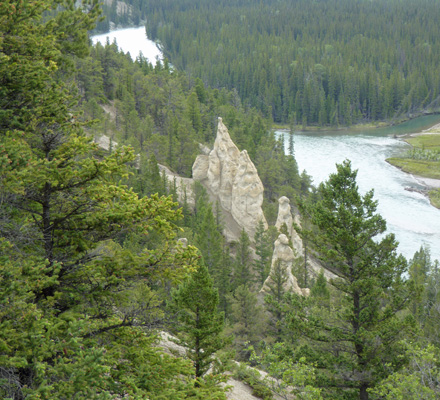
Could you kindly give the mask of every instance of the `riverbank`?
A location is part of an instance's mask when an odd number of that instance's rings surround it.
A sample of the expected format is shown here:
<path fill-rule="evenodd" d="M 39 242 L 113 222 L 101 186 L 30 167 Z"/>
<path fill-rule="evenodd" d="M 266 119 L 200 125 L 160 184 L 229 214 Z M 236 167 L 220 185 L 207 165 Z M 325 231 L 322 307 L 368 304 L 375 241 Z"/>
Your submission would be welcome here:
<path fill-rule="evenodd" d="M 440 150 L 440 123 L 433 126 L 418 133 L 413 133 L 399 137 L 412 146 L 412 151 L 408 152 L 409 157 L 397 157 L 386 159 L 387 162 L 403 171 L 412 175 L 418 184 L 427 187 L 423 190 L 409 188 L 406 190 L 418 191 L 428 196 L 431 204 L 435 207 L 440 209 L 440 156 L 436 155 Z"/>
<path fill-rule="evenodd" d="M 374 123 L 362 123 L 354 125 L 348 126 L 309 126 L 295 125 L 295 132 L 302 132 L 309 133 L 313 132 L 330 131 L 340 132 L 350 130 L 360 130 L 358 131 L 367 130 L 373 130 L 379 128 L 383 128 L 392 125 L 385 122 L 376 122 Z M 276 131 L 290 132 L 290 124 L 285 124 L 273 123 L 271 130 Z"/>
<path fill-rule="evenodd" d="M 346 130 L 355 131 L 363 131 L 379 129 L 396 126 L 427 116 L 440 115 L 440 112 L 433 113 L 415 114 L 410 117 L 402 118 L 397 121 L 382 121 L 364 122 L 349 126 L 314 126 L 316 125 L 304 126 L 298 123 L 295 127 L 295 132 L 304 133 L 327 131 L 341 132 Z M 290 132 L 290 125 L 288 124 L 273 123 L 272 128 L 273 131 L 279 131 Z M 418 133 L 412 133 L 407 135 L 419 135 L 425 132 L 429 132 L 432 129 L 437 129 L 440 134 L 440 123 L 438 123 L 428 128 L 423 129 Z"/>

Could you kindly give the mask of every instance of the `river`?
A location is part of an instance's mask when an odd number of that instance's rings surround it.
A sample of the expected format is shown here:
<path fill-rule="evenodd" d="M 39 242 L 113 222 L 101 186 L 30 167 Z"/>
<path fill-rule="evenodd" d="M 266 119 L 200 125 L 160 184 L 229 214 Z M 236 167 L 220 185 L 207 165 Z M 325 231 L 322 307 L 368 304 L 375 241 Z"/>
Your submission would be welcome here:
<path fill-rule="evenodd" d="M 336 172 L 335 164 L 347 159 L 351 160 L 353 168 L 358 169 L 357 179 L 359 188 L 362 193 L 374 188 L 375 197 L 378 201 L 378 212 L 386 219 L 388 231 L 394 233 L 399 243 L 398 251 L 406 257 L 411 258 L 421 245 L 430 247 L 432 258 L 440 260 L 440 210 L 431 206 L 427 197 L 422 194 L 404 189 L 408 187 L 419 189 L 425 188 L 413 176 L 405 173 L 387 163 L 385 159 L 394 155 L 402 154 L 410 146 L 400 139 L 396 139 L 393 135 L 401 135 L 420 131 L 440 122 L 440 116 L 435 115 L 418 118 L 400 125 L 380 129 L 333 131 L 321 131 L 317 133 L 296 132 L 294 136 L 294 147 L 295 155 L 300 171 L 305 169 L 312 178 L 315 186 L 327 179 L 330 173 Z M 284 134 L 287 152 L 288 134 Z"/>
<path fill-rule="evenodd" d="M 315 186 L 326 179 L 328 175 L 336 170 L 335 163 L 340 163 L 345 159 L 350 159 L 354 168 L 358 169 L 358 184 L 361 191 L 365 192 L 373 188 L 375 192 L 375 198 L 379 201 L 378 211 L 387 221 L 388 232 L 394 233 L 400 244 L 398 249 L 406 258 L 411 258 L 421 245 L 430 247 L 432 258 L 440 260 L 440 211 L 431 206 L 426 196 L 416 192 L 407 191 L 404 187 L 424 188 L 415 178 L 386 163 L 385 159 L 393 155 L 401 154 L 409 146 L 402 141 L 394 138 L 394 135 L 401 135 L 420 131 L 440 122 L 440 116 L 425 116 L 397 126 L 379 129 L 335 131 L 321 131 L 317 133 L 295 133 L 295 157 L 301 171 L 305 169 L 313 179 Z M 93 44 L 99 42 L 105 46 L 107 39 L 111 42 L 115 40 L 122 51 L 129 52 L 132 58 L 136 58 L 140 52 L 154 64 L 157 58 L 162 59 L 162 55 L 156 44 L 147 38 L 144 27 L 117 30 L 92 37 Z"/>
<path fill-rule="evenodd" d="M 119 49 L 126 53 L 128 52 L 134 61 L 141 51 L 143 56 L 148 59 L 150 63 L 155 64 L 157 59 L 163 60 L 162 53 L 154 42 L 148 39 L 146 34 L 145 27 L 127 28 L 113 31 L 103 34 L 92 36 L 91 39 L 93 44 L 100 43 L 104 46 L 108 40 L 111 44 L 115 40 Z"/>

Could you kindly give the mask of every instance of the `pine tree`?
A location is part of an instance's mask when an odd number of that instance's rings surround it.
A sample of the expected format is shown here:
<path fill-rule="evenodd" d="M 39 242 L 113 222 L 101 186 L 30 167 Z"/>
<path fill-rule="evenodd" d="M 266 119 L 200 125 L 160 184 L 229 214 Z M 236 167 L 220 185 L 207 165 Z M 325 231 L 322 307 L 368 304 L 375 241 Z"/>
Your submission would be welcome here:
<path fill-rule="evenodd" d="M 241 358 L 246 359 L 249 355 L 247 351 L 247 343 L 254 345 L 263 337 L 266 323 L 262 307 L 258 305 L 257 297 L 255 293 L 251 292 L 247 285 L 242 285 L 236 288 L 231 298 L 232 318 L 234 322 L 232 330 L 234 335 L 235 346 L 239 352 L 238 356 Z"/>
<path fill-rule="evenodd" d="M 352 171 L 350 161 L 346 161 L 337 167 L 337 173 L 331 175 L 328 181 L 320 185 L 319 190 L 321 200 L 309 206 L 305 211 L 310 213 L 311 221 L 320 231 L 311 238 L 325 266 L 339 277 L 331 282 L 336 290 L 343 294 L 339 311 L 331 313 L 326 319 L 292 313 L 292 328 L 302 325 L 308 327 L 307 335 L 316 343 L 328 343 L 327 354 L 328 368 L 325 373 L 328 387 L 341 387 L 356 392 L 360 400 L 369 399 L 368 389 L 372 387 L 398 365 L 397 355 L 399 351 L 398 341 L 410 322 L 402 319 L 397 313 L 404 308 L 408 301 L 409 294 L 407 285 L 402 280 L 402 276 L 407 270 L 406 259 L 396 254 L 397 244 L 392 233 L 377 241 L 372 239 L 386 231 L 386 223 L 380 215 L 376 214 L 377 202 L 373 200 L 373 190 L 361 197 L 356 182 L 357 171 Z"/>
<path fill-rule="evenodd" d="M 173 302 L 173 307 L 177 312 L 177 322 L 176 326 L 178 343 L 184 346 L 187 350 L 187 357 L 192 360 L 195 370 L 195 376 L 198 378 L 202 377 L 208 370 L 213 360 L 213 357 L 216 352 L 225 346 L 226 341 L 222 334 L 224 326 L 224 314 L 219 312 L 217 308 L 219 301 L 218 291 L 213 286 L 213 282 L 206 267 L 202 265 L 172 294 Z"/>
<path fill-rule="evenodd" d="M 440 271 L 438 259 L 432 262 L 429 249 L 422 247 L 414 255 L 409 264 L 409 275 L 414 286 L 420 290 L 420 296 L 414 295 L 411 300 L 409 309 L 420 324 L 420 327 L 424 333 L 424 337 L 434 344 L 438 345 L 439 341 L 440 301 Z"/>
<path fill-rule="evenodd" d="M 243 229 L 241 232 L 238 243 L 237 243 L 235 259 L 233 269 L 233 287 L 234 289 L 242 285 L 250 287 L 253 281 L 253 278 L 251 269 L 252 263 L 250 249 L 250 242 L 249 238 L 247 234 Z"/>
<path fill-rule="evenodd" d="M 257 257 L 254 261 L 254 269 L 258 277 L 258 281 L 262 286 L 269 273 L 272 254 L 272 250 L 273 244 L 272 244 L 268 233 L 265 232 L 263 221 L 259 221 L 254 237 Z"/>
<path fill-rule="evenodd" d="M 215 277 L 215 285 L 219 291 L 219 309 L 224 312 L 225 318 L 229 317 L 231 310 L 230 301 L 230 297 L 232 290 L 232 258 L 230 255 L 228 246 L 224 245 L 222 256 L 218 271 Z"/>
<path fill-rule="evenodd" d="M 212 205 L 204 196 L 200 196 L 196 202 L 196 214 L 194 220 L 195 243 L 202 255 L 204 264 L 216 281 L 219 274 L 219 265 L 222 259 L 223 245 L 223 238 L 216 223 L 216 220 L 212 209 Z"/>
<path fill-rule="evenodd" d="M 19 399 L 30 398 L 103 398 L 133 396 L 156 398 L 156 385 L 162 386 L 160 395 L 167 397 L 172 392 L 186 392 L 185 363 L 163 355 L 151 346 L 153 339 L 140 328 L 150 326 L 144 318 L 145 302 L 134 300 L 134 290 L 149 281 L 181 279 L 196 257 L 194 248 L 183 249 L 175 244 L 176 223 L 180 215 L 170 198 L 156 196 L 140 198 L 119 182 L 128 176 L 128 163 L 135 159 L 133 151 L 127 148 L 117 149 L 110 154 L 103 154 L 85 133 L 70 86 L 72 57 L 85 55 L 88 48 L 88 31 L 100 10 L 96 1 L 88 1 L 76 8 L 73 1 L 48 1 L 30 2 L 5 1 L 0 3 L 0 78 L 1 82 L 0 143 L 0 297 L 2 305 L 0 313 L 0 397 Z M 141 237 L 142 251 L 134 252 L 120 244 L 130 235 Z M 151 235 L 156 237 L 155 247 L 149 247 Z"/>
<path fill-rule="evenodd" d="M 284 299 L 285 291 L 284 286 L 287 281 L 287 273 L 285 269 L 281 267 L 280 261 L 276 260 L 273 271 L 271 275 L 272 279 L 270 284 L 268 293 L 265 297 L 266 308 L 271 315 L 271 318 L 269 326 L 275 341 L 279 342 L 283 340 L 283 328 L 282 326 L 283 320 L 286 314 L 282 306 Z"/>

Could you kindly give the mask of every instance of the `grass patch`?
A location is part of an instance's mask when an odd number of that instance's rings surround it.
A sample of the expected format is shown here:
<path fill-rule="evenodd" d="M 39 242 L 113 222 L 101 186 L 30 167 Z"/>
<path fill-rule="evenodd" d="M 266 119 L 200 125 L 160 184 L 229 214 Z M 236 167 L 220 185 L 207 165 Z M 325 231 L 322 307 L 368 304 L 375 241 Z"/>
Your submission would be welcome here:
<path fill-rule="evenodd" d="M 397 167 L 408 173 L 434 179 L 440 179 L 440 161 L 434 161 L 416 160 L 405 158 L 390 158 L 386 160 L 392 165 Z"/>
<path fill-rule="evenodd" d="M 432 205 L 437 208 L 440 209 L 440 189 L 435 189 L 437 190 L 433 190 L 429 191 L 429 198 Z"/>
<path fill-rule="evenodd" d="M 405 139 L 405 141 L 415 148 L 418 148 L 428 150 L 440 150 L 440 134 L 428 134 L 430 135 L 425 135 L 417 136 Z"/>

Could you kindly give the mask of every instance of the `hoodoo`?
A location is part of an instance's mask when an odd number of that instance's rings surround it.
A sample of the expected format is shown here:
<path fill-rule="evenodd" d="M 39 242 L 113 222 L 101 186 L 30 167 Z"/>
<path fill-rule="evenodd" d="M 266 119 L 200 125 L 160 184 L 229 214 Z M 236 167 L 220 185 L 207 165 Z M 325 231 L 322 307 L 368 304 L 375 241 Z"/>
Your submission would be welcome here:
<path fill-rule="evenodd" d="M 261 219 L 267 228 L 267 223 L 262 210 L 264 188 L 257 171 L 246 150 L 240 152 L 229 136 L 228 130 L 219 117 L 216 140 L 214 146 L 209 155 L 199 155 L 193 166 L 193 179 L 199 181 L 204 185 L 214 202 L 218 202 L 224 212 L 229 213 L 238 226 L 239 230 L 244 229 L 252 240 L 254 236 L 256 227 Z"/>
<path fill-rule="evenodd" d="M 290 290 L 298 294 L 306 296 L 310 293 L 308 288 L 301 289 L 298 284 L 296 278 L 292 273 L 292 266 L 295 259 L 295 255 L 292 249 L 289 245 L 289 240 L 285 234 L 280 234 L 277 240 L 276 240 L 272 259 L 271 268 L 269 275 L 265 281 L 260 292 L 266 293 L 270 291 L 270 287 L 275 284 L 273 276 L 276 274 L 276 268 L 279 266 L 285 280 L 283 287 L 286 292 Z"/>

